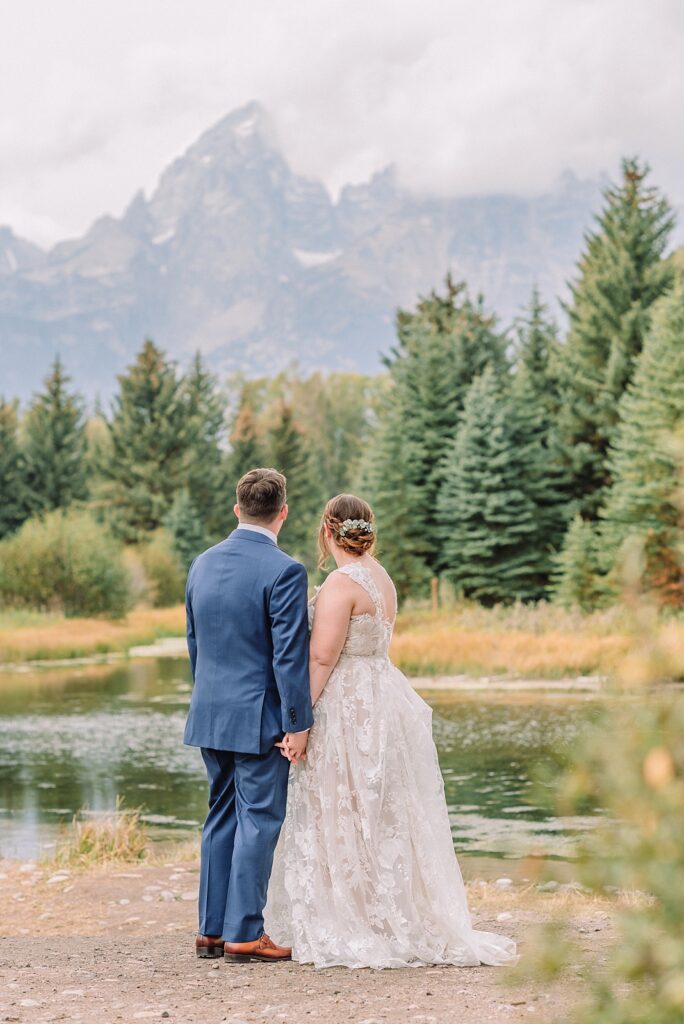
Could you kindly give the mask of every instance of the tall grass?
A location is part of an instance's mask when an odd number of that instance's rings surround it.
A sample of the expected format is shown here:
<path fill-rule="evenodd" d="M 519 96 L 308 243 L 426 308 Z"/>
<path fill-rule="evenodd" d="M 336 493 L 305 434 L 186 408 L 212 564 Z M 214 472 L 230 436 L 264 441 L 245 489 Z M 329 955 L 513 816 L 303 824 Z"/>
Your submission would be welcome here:
<path fill-rule="evenodd" d="M 136 862 L 146 858 L 148 847 L 147 831 L 142 821 L 140 808 L 126 809 L 121 799 L 117 798 L 115 810 L 109 815 L 86 819 L 74 817 L 67 837 L 58 844 L 54 859 L 56 864 L 66 867 L 81 867 L 119 862 Z"/>
<path fill-rule="evenodd" d="M 399 617 L 392 646 L 392 657 L 401 669 L 411 675 L 444 675 L 453 674 L 476 675 L 499 674 L 553 678 L 568 675 L 601 674 L 610 673 L 629 648 L 628 622 L 619 608 L 587 616 L 577 612 L 569 612 L 545 603 L 535 605 L 517 605 L 487 609 L 475 605 L 455 604 L 437 612 L 419 609 L 404 611 Z"/>
<path fill-rule="evenodd" d="M 36 660 L 51 660 L 127 651 L 130 647 L 151 643 L 158 638 L 183 635 L 185 630 L 185 615 L 183 606 L 161 609 L 136 609 L 120 620 L 69 618 L 57 615 L 45 615 L 27 612 L 5 612 L 0 615 L 0 663 L 18 663 Z"/>

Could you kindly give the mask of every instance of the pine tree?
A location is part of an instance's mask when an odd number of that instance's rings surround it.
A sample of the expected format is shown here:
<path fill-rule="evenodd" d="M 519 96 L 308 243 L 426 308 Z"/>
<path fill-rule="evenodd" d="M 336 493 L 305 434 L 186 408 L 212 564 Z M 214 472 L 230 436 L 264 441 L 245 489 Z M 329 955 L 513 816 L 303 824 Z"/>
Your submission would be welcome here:
<path fill-rule="evenodd" d="M 623 161 L 621 183 L 606 190 L 605 205 L 594 232 L 586 237 L 586 250 L 578 265 L 579 277 L 572 287 L 572 301 L 569 307 L 570 329 L 562 365 L 564 401 L 561 425 L 571 470 L 575 498 L 584 515 L 594 519 L 609 482 L 606 452 L 617 422 L 617 404 L 629 380 L 649 327 L 653 303 L 670 287 L 673 277 L 672 265 L 662 258 L 674 223 L 670 207 L 657 189 L 646 184 L 648 168 L 634 159 Z"/>
<path fill-rule="evenodd" d="M 401 491 L 411 496 L 412 506 L 410 513 L 413 527 L 403 538 L 401 546 L 422 560 L 431 574 L 438 574 L 443 565 L 441 535 L 437 511 L 437 501 L 444 478 L 444 458 L 456 433 L 466 393 L 474 377 L 490 364 L 502 369 L 506 366 L 505 341 L 495 329 L 495 319 L 485 314 L 481 300 L 474 304 L 467 296 L 464 286 L 447 277 L 445 294 L 433 292 L 420 301 L 414 312 L 400 311 L 397 317 L 398 343 L 387 361 L 392 387 L 378 428 L 383 431 L 383 415 L 400 426 L 401 436 L 411 458 L 402 460 L 408 474 Z M 396 474 L 396 465 L 376 468 L 375 479 L 381 480 L 389 473 Z M 401 518 L 408 523 L 409 509 L 403 509 Z M 386 445 L 378 445 L 379 451 L 392 449 Z M 377 503 L 378 496 L 371 494 L 371 500 Z"/>
<path fill-rule="evenodd" d="M 281 403 L 277 413 L 277 420 L 269 435 L 268 463 L 287 477 L 287 496 L 289 515 L 280 535 L 280 541 L 285 550 L 303 562 L 311 572 L 316 566 L 316 530 L 326 497 L 321 490 L 321 484 L 314 474 L 311 448 L 296 421 L 292 410 L 286 403 Z"/>
<path fill-rule="evenodd" d="M 490 365 L 473 383 L 466 397 L 462 422 L 446 459 L 445 478 L 438 504 L 446 575 L 464 595 L 489 605 L 502 601 L 538 599 L 544 595 L 550 570 L 551 551 L 549 546 L 546 503 L 552 499 L 543 470 L 543 453 L 533 427 L 519 414 L 506 376 Z"/>
<path fill-rule="evenodd" d="M 87 447 L 83 403 L 79 395 L 68 391 L 70 379 L 64 372 L 60 359 L 56 357 L 51 370 L 44 382 L 44 390 L 36 396 L 30 406 L 24 422 L 24 451 L 26 460 L 29 501 L 33 511 L 42 512 L 65 507 L 76 501 L 85 499 L 88 492 L 86 468 Z"/>
<path fill-rule="evenodd" d="M 578 512 L 570 524 L 561 549 L 555 559 L 556 569 L 553 594 L 555 602 L 566 608 L 579 608 L 585 612 L 593 611 L 598 605 L 601 599 L 603 590 L 598 563 L 598 545 L 594 523 L 583 519 Z"/>
<path fill-rule="evenodd" d="M 645 582 L 667 603 L 682 605 L 684 601 L 683 555 L 681 549 L 682 512 L 675 498 L 679 458 L 671 439 L 684 420 L 684 286 L 680 283 L 671 294 L 661 299 L 655 309 L 651 328 L 636 366 L 633 382 L 629 385 L 620 403 L 618 427 L 609 454 L 609 468 L 614 481 L 602 512 L 601 540 L 606 569 L 614 567 L 623 543 L 631 536 L 640 536 L 645 542 Z"/>
<path fill-rule="evenodd" d="M 232 489 L 227 481 L 226 460 L 222 450 L 222 445 L 226 431 L 225 416 L 225 400 L 218 390 L 216 378 L 205 369 L 201 356 L 197 352 L 183 381 L 182 389 L 187 411 L 188 449 L 187 455 L 186 486 L 193 505 L 204 526 L 204 536 L 218 537 L 226 534 L 232 514 Z"/>
<path fill-rule="evenodd" d="M 18 436 L 18 424 L 16 404 L 0 400 L 0 538 L 7 536 L 19 528 L 29 515 L 29 497 L 26 484 L 26 469 L 24 457 L 19 445 Z"/>
<path fill-rule="evenodd" d="M 204 550 L 211 545 L 204 522 L 187 490 L 184 490 L 177 495 L 171 508 L 165 520 L 165 525 L 172 536 L 174 547 L 186 572 L 192 561 Z"/>
<path fill-rule="evenodd" d="M 230 435 L 230 449 L 227 474 L 233 489 L 240 478 L 250 470 L 262 466 L 265 460 L 262 442 L 258 430 L 257 418 L 251 386 L 247 384 L 242 387 Z"/>
<path fill-rule="evenodd" d="M 424 560 L 418 552 L 422 551 L 421 536 L 421 525 L 415 514 L 420 499 L 412 480 L 411 465 L 412 459 L 411 444 L 403 436 L 404 421 L 398 414 L 397 403 L 388 402 L 371 442 L 367 447 L 366 457 L 361 473 L 361 492 L 370 496 L 375 515 L 378 540 L 378 554 L 394 582 L 400 602 L 424 591 L 429 580 L 429 573 Z"/>
<path fill-rule="evenodd" d="M 542 302 L 538 288 L 534 286 L 528 307 L 517 320 L 515 326 L 516 339 L 515 344 L 515 369 L 525 369 L 530 384 L 537 396 L 546 405 L 550 420 L 557 415 L 560 403 L 559 380 L 559 361 L 561 350 L 556 323 L 549 317 L 547 306 Z"/>
<path fill-rule="evenodd" d="M 132 541 L 140 540 L 160 526 L 170 509 L 176 494 L 184 487 L 190 434 L 185 397 L 173 363 L 148 338 L 132 366 L 119 378 L 119 391 L 114 400 L 107 445 L 104 449 L 100 470 L 104 479 L 103 494 L 112 525 L 121 536 Z"/>

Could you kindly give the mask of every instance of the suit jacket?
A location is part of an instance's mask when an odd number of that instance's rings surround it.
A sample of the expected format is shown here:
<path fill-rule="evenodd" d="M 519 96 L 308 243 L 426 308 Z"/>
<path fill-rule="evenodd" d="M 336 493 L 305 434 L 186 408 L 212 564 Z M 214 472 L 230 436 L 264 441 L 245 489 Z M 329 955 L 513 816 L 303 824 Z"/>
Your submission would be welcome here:
<path fill-rule="evenodd" d="M 307 573 L 304 567 L 278 548 L 276 543 L 261 533 L 236 529 L 227 539 L 202 553 L 189 568 L 186 592 L 187 639 L 194 684 L 184 739 L 189 745 L 246 753 L 263 753 L 287 731 L 304 731 L 313 724 L 308 665 Z"/>

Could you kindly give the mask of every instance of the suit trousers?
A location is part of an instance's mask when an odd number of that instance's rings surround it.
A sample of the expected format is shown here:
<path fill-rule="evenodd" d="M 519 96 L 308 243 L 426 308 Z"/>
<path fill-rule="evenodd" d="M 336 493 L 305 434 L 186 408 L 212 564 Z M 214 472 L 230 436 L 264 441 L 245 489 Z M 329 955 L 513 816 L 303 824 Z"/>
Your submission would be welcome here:
<path fill-rule="evenodd" d="M 250 754 L 201 748 L 209 783 L 209 811 L 202 832 L 199 898 L 199 929 L 201 934 L 222 937 L 224 941 L 247 942 L 257 940 L 263 932 L 263 914 L 275 849 L 286 811 L 289 764 L 277 748 L 273 747 L 263 754 Z"/>

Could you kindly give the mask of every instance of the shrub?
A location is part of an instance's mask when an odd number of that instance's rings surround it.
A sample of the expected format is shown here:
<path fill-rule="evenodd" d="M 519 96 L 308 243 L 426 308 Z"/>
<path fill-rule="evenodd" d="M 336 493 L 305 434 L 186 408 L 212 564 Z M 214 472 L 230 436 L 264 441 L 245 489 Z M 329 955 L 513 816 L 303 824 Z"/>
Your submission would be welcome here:
<path fill-rule="evenodd" d="M 121 617 L 130 606 L 130 588 L 121 545 L 105 525 L 98 523 L 87 511 L 58 511 L 26 522 L 16 534 L 0 543 L 0 601 L 4 606 L 59 611 L 69 616 L 110 614 Z"/>
<path fill-rule="evenodd" d="M 139 548 L 139 556 L 148 581 L 148 595 L 154 607 L 167 607 L 184 600 L 185 576 L 182 564 L 175 548 L 172 536 L 164 529 L 159 529 L 153 534 L 151 539 Z"/>

